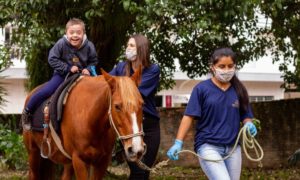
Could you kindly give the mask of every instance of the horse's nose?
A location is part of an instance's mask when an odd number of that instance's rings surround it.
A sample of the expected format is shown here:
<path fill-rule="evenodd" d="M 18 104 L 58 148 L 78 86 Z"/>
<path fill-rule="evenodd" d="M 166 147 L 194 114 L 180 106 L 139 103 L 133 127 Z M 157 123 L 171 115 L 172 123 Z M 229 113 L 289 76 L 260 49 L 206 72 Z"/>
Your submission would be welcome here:
<path fill-rule="evenodd" d="M 137 147 L 129 146 L 127 149 L 127 153 L 130 160 L 135 161 L 137 159 L 139 159 L 144 155 L 146 146 L 144 143 L 143 146 Z"/>

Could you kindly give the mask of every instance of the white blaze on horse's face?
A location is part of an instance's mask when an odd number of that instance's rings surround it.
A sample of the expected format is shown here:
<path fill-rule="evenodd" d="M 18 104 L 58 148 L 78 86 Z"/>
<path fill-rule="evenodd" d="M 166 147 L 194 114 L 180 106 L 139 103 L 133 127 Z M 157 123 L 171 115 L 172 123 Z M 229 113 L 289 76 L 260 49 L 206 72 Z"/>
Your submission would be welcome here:
<path fill-rule="evenodd" d="M 137 137 L 133 137 L 132 141 L 133 151 L 136 152 L 143 151 L 144 149 L 144 147 L 142 145 L 142 137 L 140 136 L 135 136 Z M 137 116 L 135 112 L 131 114 L 131 118 L 132 124 L 133 134 L 135 134 L 141 132 L 141 131 L 138 126 L 137 120 Z"/>

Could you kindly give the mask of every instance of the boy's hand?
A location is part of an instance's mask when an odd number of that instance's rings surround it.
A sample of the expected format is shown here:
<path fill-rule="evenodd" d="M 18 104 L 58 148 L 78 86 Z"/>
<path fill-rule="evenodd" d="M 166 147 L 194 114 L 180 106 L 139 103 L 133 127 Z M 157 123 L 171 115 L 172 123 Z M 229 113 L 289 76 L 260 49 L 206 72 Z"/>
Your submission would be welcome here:
<path fill-rule="evenodd" d="M 79 72 L 79 68 L 76 66 L 72 66 L 70 70 L 73 74 L 74 73 Z"/>
<path fill-rule="evenodd" d="M 87 69 L 83 69 L 82 72 L 83 75 L 90 75 L 90 73 Z"/>

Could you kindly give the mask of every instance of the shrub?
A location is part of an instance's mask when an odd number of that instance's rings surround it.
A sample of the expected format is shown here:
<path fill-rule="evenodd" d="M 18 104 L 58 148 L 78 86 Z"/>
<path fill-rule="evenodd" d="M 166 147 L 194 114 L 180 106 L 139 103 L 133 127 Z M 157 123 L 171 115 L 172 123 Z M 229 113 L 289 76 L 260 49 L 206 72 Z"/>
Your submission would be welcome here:
<path fill-rule="evenodd" d="M 21 170 L 27 168 L 27 156 L 28 156 L 24 145 L 22 136 L 11 130 L 5 125 L 0 124 L 0 165 L 5 166 L 11 169 Z"/>

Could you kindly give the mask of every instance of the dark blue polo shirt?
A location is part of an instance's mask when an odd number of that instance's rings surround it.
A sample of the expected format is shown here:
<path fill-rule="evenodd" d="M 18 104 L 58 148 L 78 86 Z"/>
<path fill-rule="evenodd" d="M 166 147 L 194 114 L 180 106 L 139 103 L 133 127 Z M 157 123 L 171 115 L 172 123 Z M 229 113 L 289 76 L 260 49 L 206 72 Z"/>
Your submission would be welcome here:
<path fill-rule="evenodd" d="M 196 85 L 193 89 L 192 93 L 185 111 L 185 115 L 192 116 L 197 120 L 196 127 L 195 142 L 194 147 L 196 152 L 202 143 L 209 143 L 217 145 L 230 145 L 234 144 L 238 134 L 240 127 L 240 122 L 247 118 L 253 118 L 253 115 L 251 111 L 250 104 L 247 112 L 243 114 L 240 114 L 239 107 L 239 103 L 237 94 L 233 86 L 229 87 L 225 92 L 219 88 L 213 83 L 211 79 L 208 79 Z"/>
<path fill-rule="evenodd" d="M 157 119 L 159 119 L 159 117 L 158 113 L 156 109 L 155 100 L 155 94 L 156 94 L 159 83 L 159 79 L 160 71 L 159 66 L 155 64 L 153 64 L 149 67 L 143 69 L 142 74 L 142 80 L 138 88 L 143 98 L 144 102 L 143 110 L 144 114 L 149 115 Z M 111 75 L 118 76 L 124 76 L 125 74 L 125 66 L 127 62 L 119 62 L 116 66 L 110 73 Z M 133 74 L 133 70 L 131 70 L 131 74 Z"/>

